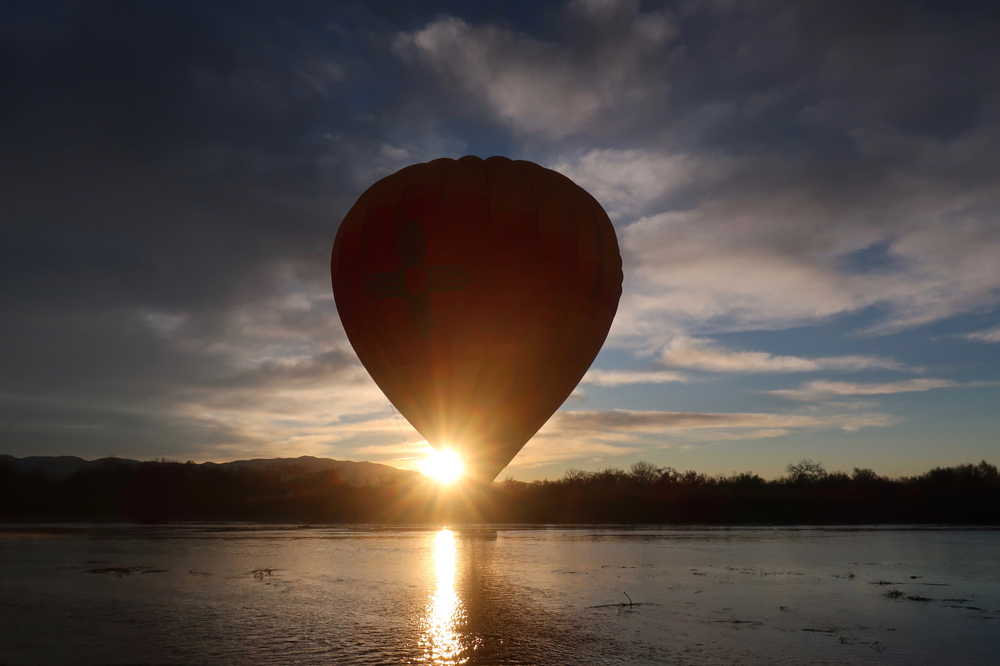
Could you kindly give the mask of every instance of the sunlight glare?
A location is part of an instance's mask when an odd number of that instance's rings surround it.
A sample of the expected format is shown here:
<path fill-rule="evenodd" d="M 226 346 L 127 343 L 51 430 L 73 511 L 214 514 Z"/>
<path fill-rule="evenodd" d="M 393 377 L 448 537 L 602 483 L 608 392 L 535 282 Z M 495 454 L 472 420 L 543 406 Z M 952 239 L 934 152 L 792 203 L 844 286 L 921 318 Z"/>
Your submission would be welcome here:
<path fill-rule="evenodd" d="M 443 529 L 434 537 L 433 554 L 434 569 L 436 576 L 436 590 L 428 605 L 424 622 L 424 635 L 420 643 L 424 653 L 424 661 L 440 666 L 463 664 L 468 660 L 463 656 L 459 630 L 460 623 L 466 618 L 464 608 L 455 588 L 457 549 L 454 535 L 450 529 Z"/>
<path fill-rule="evenodd" d="M 435 451 L 423 464 L 421 469 L 422 473 L 435 479 L 442 484 L 448 484 L 454 482 L 461 474 L 463 470 L 463 465 L 461 460 L 455 452 L 448 450 L 442 451 Z"/>

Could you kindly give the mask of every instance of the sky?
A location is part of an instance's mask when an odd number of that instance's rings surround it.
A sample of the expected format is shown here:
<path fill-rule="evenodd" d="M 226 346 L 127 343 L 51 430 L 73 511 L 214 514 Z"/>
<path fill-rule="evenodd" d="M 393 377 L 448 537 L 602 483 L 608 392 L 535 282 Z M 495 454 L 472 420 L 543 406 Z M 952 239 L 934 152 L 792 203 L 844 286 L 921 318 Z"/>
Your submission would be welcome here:
<path fill-rule="evenodd" d="M 312 455 L 414 468 L 430 449 L 394 410 L 358 362 L 337 316 L 328 273 L 330 252 L 341 218 L 369 184 L 409 164 L 469 154 L 531 160 L 570 177 L 601 201 L 615 225 L 624 260 L 625 289 L 608 341 L 574 394 L 500 475 L 528 481 L 643 461 L 716 475 L 748 470 L 774 478 L 791 462 L 810 457 L 832 470 L 867 466 L 884 475 L 918 474 L 934 466 L 1000 460 L 1000 45 L 1000 11 L 994 2 L 708 0 L 525 2 L 32 2 L 0 5 L 0 193 L 0 453 L 211 461 Z"/>

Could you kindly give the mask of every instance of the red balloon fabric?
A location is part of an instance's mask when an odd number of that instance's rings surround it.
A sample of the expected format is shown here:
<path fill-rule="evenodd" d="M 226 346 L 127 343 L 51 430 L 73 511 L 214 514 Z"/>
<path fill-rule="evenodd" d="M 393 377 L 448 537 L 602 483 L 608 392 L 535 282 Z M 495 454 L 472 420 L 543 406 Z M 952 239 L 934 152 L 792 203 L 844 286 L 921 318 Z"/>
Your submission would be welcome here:
<path fill-rule="evenodd" d="M 440 159 L 408 167 L 371 185 L 344 218 L 334 244 L 331 268 L 335 301 L 348 338 L 366 369 L 396 408 L 435 449 L 456 451 L 473 481 L 490 483 L 574 390 L 605 342 L 622 292 L 622 263 L 616 235 L 607 214 L 595 199 L 565 176 L 527 161 L 467 156 L 458 160 Z"/>

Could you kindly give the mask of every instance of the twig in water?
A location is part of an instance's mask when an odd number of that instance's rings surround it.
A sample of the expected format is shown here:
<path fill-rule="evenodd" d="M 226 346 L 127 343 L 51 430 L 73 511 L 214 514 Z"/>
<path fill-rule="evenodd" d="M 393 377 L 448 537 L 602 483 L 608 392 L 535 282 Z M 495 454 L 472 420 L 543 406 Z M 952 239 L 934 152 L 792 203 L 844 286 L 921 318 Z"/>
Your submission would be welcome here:
<path fill-rule="evenodd" d="M 628 612 L 633 612 L 629 609 L 650 605 L 659 605 L 653 602 L 633 602 L 628 594 L 623 592 L 629 600 L 628 602 L 617 603 L 588 606 L 589 609 L 608 608 L 617 608 L 620 612 L 623 608 Z"/>

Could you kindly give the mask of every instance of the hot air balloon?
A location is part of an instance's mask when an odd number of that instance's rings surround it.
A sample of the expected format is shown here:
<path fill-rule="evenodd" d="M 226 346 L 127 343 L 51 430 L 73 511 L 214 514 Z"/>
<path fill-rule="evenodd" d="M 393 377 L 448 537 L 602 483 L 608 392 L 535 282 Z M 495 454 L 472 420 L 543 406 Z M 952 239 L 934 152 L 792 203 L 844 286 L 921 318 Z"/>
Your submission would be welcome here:
<path fill-rule="evenodd" d="M 622 262 L 615 232 L 606 212 L 590 194 L 561 174 L 526 161 L 468 156 L 409 166 L 381 180 L 365 191 L 343 220 L 334 243 L 331 266 L 334 296 L 345 331 L 361 362 L 393 405 L 435 449 L 454 451 L 463 461 L 467 478 L 484 485 L 491 482 L 569 396 L 596 357 L 608 334 L 622 291 Z"/>

